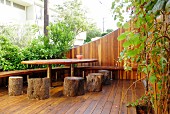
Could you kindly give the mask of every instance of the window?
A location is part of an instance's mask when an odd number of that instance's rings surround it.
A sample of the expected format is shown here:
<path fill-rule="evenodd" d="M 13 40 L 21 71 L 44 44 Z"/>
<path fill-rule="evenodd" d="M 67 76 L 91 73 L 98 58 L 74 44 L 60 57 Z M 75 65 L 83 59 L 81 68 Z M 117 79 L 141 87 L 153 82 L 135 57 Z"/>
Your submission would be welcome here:
<path fill-rule="evenodd" d="M 4 0 L 0 0 L 0 3 L 4 4 Z"/>
<path fill-rule="evenodd" d="M 12 6 L 11 5 L 11 1 L 7 0 L 6 1 L 6 5 Z"/>
<path fill-rule="evenodd" d="M 43 9 L 41 7 L 37 6 L 36 7 L 36 19 L 42 19 L 43 17 Z"/>
<path fill-rule="evenodd" d="M 13 7 L 23 10 L 25 10 L 25 6 L 15 3 L 13 3 Z"/>

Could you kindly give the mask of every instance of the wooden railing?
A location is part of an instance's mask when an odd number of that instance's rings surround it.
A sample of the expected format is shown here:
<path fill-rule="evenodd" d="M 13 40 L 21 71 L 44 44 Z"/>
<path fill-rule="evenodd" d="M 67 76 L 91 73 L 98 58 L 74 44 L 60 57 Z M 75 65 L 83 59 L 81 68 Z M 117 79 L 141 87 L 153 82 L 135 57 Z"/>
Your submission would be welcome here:
<path fill-rule="evenodd" d="M 87 63 L 79 64 L 79 66 L 114 66 L 123 67 L 123 63 L 118 62 L 119 55 L 120 53 L 123 49 L 123 41 L 118 41 L 117 38 L 120 34 L 124 32 L 124 30 L 122 29 L 118 29 L 113 32 L 104 36 L 101 38 L 97 40 L 83 45 L 72 49 L 68 52 L 67 57 L 70 58 L 76 58 L 77 53 L 78 54 L 82 54 L 83 56 L 83 58 L 93 58 L 98 59 L 98 62 L 96 63 Z M 137 76 L 137 71 L 127 71 L 129 72 L 122 71 L 118 71 L 117 76 L 118 79 L 136 79 L 142 77 L 138 75 Z M 136 66 L 131 66 L 134 67 Z"/>

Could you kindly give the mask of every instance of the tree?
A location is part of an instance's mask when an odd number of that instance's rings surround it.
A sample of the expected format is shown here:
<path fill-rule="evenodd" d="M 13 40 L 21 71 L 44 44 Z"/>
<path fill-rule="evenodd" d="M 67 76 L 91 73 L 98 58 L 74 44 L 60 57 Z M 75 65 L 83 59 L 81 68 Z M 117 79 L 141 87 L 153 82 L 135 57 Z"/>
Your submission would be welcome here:
<path fill-rule="evenodd" d="M 34 39 L 29 45 L 22 50 L 22 52 L 24 56 L 24 60 L 31 60 L 48 59 L 54 59 L 61 58 L 59 59 L 66 57 L 66 55 L 65 55 L 72 46 L 73 44 L 73 40 L 75 36 L 74 32 L 72 32 L 68 25 L 63 22 L 59 22 L 55 23 L 50 23 L 48 27 L 47 28 L 48 32 L 48 36 L 39 36 L 38 39 Z M 45 66 L 30 65 L 32 66 L 26 66 L 29 68 L 43 67 Z"/>
<path fill-rule="evenodd" d="M 61 5 L 57 5 L 56 8 L 56 10 L 58 14 L 58 15 L 57 19 L 61 21 L 61 20 L 65 22 L 66 24 L 68 24 L 66 25 L 71 27 L 72 31 L 74 31 L 76 35 L 81 32 L 86 31 L 89 27 L 93 26 L 93 24 L 89 24 L 90 22 L 86 16 L 86 12 L 88 12 L 83 8 L 81 0 L 70 0 L 65 2 Z"/>
<path fill-rule="evenodd" d="M 87 30 L 87 33 L 86 40 L 83 42 L 87 43 L 85 42 L 90 42 L 92 38 L 99 37 L 101 37 L 101 30 L 95 27 L 96 28 L 94 28 Z"/>
<path fill-rule="evenodd" d="M 10 39 L 8 40 L 10 40 L 12 44 L 19 46 L 20 48 L 24 48 L 26 46 L 36 37 L 36 33 L 38 33 L 38 26 L 36 25 L 28 25 L 30 24 L 20 25 L 14 24 L 12 25 L 1 25 L 0 28 L 0 34 L 8 38 Z"/>
<path fill-rule="evenodd" d="M 48 32 L 47 29 L 46 29 L 49 23 L 49 19 L 48 10 L 48 0 L 43 0 L 44 2 L 44 35 L 47 36 L 48 36 Z"/>
<path fill-rule="evenodd" d="M 153 108 L 155 114 L 164 114 L 168 113 L 168 108 L 170 99 L 169 95 L 170 89 L 169 87 L 170 83 L 170 58 L 170 28 L 169 20 L 170 12 L 170 0 L 125 0 L 119 4 L 117 0 L 111 4 L 114 10 L 115 18 L 119 19 L 119 22 L 116 24 L 120 27 L 123 27 L 126 31 L 119 36 L 117 40 L 125 40 L 123 45 L 124 49 L 120 55 L 120 59 L 124 61 L 124 65 L 126 70 L 131 69 L 131 63 L 136 62 L 138 63 L 138 72 L 144 73 L 146 75 L 145 78 L 147 83 L 146 88 L 145 96 L 140 99 L 140 101 L 145 100 L 146 105 Z M 130 16 L 132 20 L 128 23 L 124 23 L 124 13 L 126 10 L 132 14 Z M 130 26 L 128 25 L 132 25 L 130 31 L 128 31 Z M 123 7 L 127 7 L 126 9 Z M 148 112 L 149 114 L 149 109 Z"/>
<path fill-rule="evenodd" d="M 101 36 L 104 36 L 112 32 L 114 30 L 112 29 L 107 29 L 106 32 L 102 33 Z"/>
<path fill-rule="evenodd" d="M 54 24 L 50 23 L 50 24 L 47 28 L 49 32 L 48 35 L 47 39 L 49 40 L 44 39 L 46 40 L 42 41 L 44 42 L 45 47 L 49 49 L 49 51 L 53 53 L 53 58 L 62 58 L 65 54 L 71 47 L 73 44 L 73 42 L 75 35 L 70 26 L 68 26 L 66 22 L 60 21 L 62 22 L 52 23 Z"/>
<path fill-rule="evenodd" d="M 114 30 L 112 29 L 107 29 L 106 32 L 108 33 L 110 33 Z"/>

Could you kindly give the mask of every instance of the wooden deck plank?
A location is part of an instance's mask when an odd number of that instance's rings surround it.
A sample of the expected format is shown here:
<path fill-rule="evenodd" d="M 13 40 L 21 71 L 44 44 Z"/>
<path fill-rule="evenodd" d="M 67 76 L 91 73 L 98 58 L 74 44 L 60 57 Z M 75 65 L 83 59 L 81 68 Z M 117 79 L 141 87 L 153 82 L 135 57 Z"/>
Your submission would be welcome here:
<path fill-rule="evenodd" d="M 108 98 L 108 102 L 109 101 L 113 103 L 118 89 L 119 81 L 117 81 L 113 80 L 112 83 L 112 89 L 110 94 Z"/>
<path fill-rule="evenodd" d="M 75 103 L 72 108 L 71 106 L 70 109 L 66 111 L 66 113 L 64 114 L 75 114 L 75 112 L 79 109 L 81 105 L 83 105 L 85 101 L 82 101 Z"/>
<path fill-rule="evenodd" d="M 38 113 L 42 111 L 49 112 L 50 111 L 56 106 L 65 100 L 65 98 L 57 98 L 55 99 L 51 98 L 53 99 L 48 99 L 44 100 L 47 102 L 41 102 L 41 104 L 37 106 L 34 106 L 37 108 L 31 109 L 31 111 L 26 110 L 29 111 L 27 113 L 29 114 Z M 51 107 L 50 109 L 48 108 Z"/>
<path fill-rule="evenodd" d="M 106 102 L 107 102 L 109 96 L 112 90 L 112 88 L 115 86 L 112 86 L 106 85 L 108 86 L 107 91 L 104 91 L 105 94 L 104 94 L 98 103 L 94 111 L 93 110 L 93 114 L 100 114 L 102 112 L 103 108 L 104 107 Z M 115 85 L 115 83 L 113 84 Z"/>
<path fill-rule="evenodd" d="M 77 103 L 80 103 L 86 100 L 90 95 L 91 94 L 86 93 L 88 94 L 82 95 L 84 96 L 71 97 L 72 100 L 67 100 L 65 103 L 64 101 L 62 106 L 61 104 L 54 108 L 55 109 L 48 113 L 56 113 L 57 111 L 57 114 L 61 114 L 66 113 L 70 108 L 71 110 L 71 107 L 77 108 L 73 106 Z M 70 97 L 67 97 L 67 99 L 70 99 Z M 67 101 L 71 101 L 67 103 L 66 104 Z M 66 106 L 63 106 L 64 105 Z"/>
<path fill-rule="evenodd" d="M 102 99 L 104 95 L 107 91 L 108 91 L 106 87 L 107 86 L 103 87 L 101 92 L 93 92 L 97 94 L 98 95 L 93 96 L 93 99 L 91 99 L 91 103 L 84 112 L 84 114 L 89 114 L 93 113 L 93 112 L 95 109 L 101 98 Z"/>
<path fill-rule="evenodd" d="M 127 114 L 127 109 L 126 104 L 128 103 L 127 94 L 126 92 L 129 86 L 130 81 L 128 80 L 123 80 L 123 85 L 122 92 L 122 96 L 120 106 L 121 104 L 120 114 Z"/>
<path fill-rule="evenodd" d="M 9 107 L 12 105 L 14 105 L 20 102 L 25 99 L 27 99 L 25 95 L 17 96 L 9 96 L 7 94 L 4 98 L 6 99 L 4 100 L 0 103 L 0 107 L 3 107 L 1 108 L 0 109 L 4 108 Z"/>
<path fill-rule="evenodd" d="M 53 113 L 58 114 L 63 114 L 66 109 L 67 111 L 68 109 L 68 108 L 72 106 L 74 103 L 74 101 L 66 99 L 62 102 L 59 103 L 61 104 L 59 104 L 52 109 L 52 110 L 45 114 L 55 114 Z M 64 109 L 65 109 L 65 110 L 64 110 Z"/>
<path fill-rule="evenodd" d="M 32 101 L 34 100 L 25 99 L 20 102 L 16 104 L 11 105 L 10 107 L 5 107 L 7 108 L 3 109 L 5 114 L 9 112 L 12 114 L 14 114 L 17 110 L 21 110 L 23 108 L 28 106 L 33 103 L 36 103 L 38 101 L 36 100 Z"/>
<path fill-rule="evenodd" d="M 118 84 L 120 84 L 116 87 L 118 87 L 118 91 L 117 92 L 114 100 L 113 103 L 110 114 L 118 114 L 118 113 L 120 109 L 120 103 L 122 95 L 121 92 L 122 94 L 123 81 L 120 81 L 120 79 Z"/>
<path fill-rule="evenodd" d="M 102 110 L 101 114 L 110 114 L 110 111 L 113 103 L 109 101 L 107 101 L 104 106 L 103 110 Z"/>
<path fill-rule="evenodd" d="M 126 105 L 129 101 L 133 101 L 137 98 L 138 98 L 144 93 L 144 89 L 142 84 L 141 83 L 137 83 L 137 87 L 129 90 L 125 99 L 123 103 L 121 105 L 121 100 L 130 84 L 132 83 L 132 81 L 124 80 L 113 80 L 111 85 L 104 85 L 102 91 L 100 92 L 86 92 L 85 95 L 74 97 L 67 97 L 62 94 L 63 88 L 64 87 L 56 87 L 51 89 L 50 92 L 50 98 L 45 100 L 32 100 L 28 99 L 26 94 L 24 93 L 23 95 L 19 96 L 8 96 L 8 94 L 7 89 L 1 89 L 0 87 L 0 91 L 2 94 L 0 97 L 0 113 L 4 114 L 8 113 L 13 114 L 33 114 L 37 113 L 42 114 L 53 114 L 51 113 L 60 114 L 111 114 L 118 114 L 119 111 L 122 114 L 136 114 L 135 110 L 130 108 L 127 108 Z"/>
<path fill-rule="evenodd" d="M 86 101 L 90 101 L 89 104 L 91 103 L 91 100 L 87 100 L 90 99 L 94 99 L 92 98 L 93 94 L 92 92 L 87 92 L 89 93 L 85 93 L 88 95 L 86 99 L 82 99 L 81 101 L 75 103 L 73 107 L 70 107 L 69 111 L 68 109 L 67 112 L 64 114 L 76 114 L 74 113 L 80 114 L 80 112 L 77 110 L 81 110 L 82 111 L 81 114 L 82 113 L 86 110 L 85 106 L 86 108 L 86 104 L 89 102 L 86 103 Z M 83 111 L 81 108 L 82 106 L 84 109 Z M 88 105 L 87 106 L 88 108 Z"/>
<path fill-rule="evenodd" d="M 51 93 L 50 96 L 51 94 L 51 99 L 41 100 L 37 100 L 39 101 L 35 100 L 38 102 L 35 102 L 26 107 L 24 107 L 20 110 L 19 110 L 15 113 L 20 113 L 21 114 L 26 113 L 30 113 L 30 112 L 35 110 L 42 106 L 44 105 L 42 104 L 46 104 L 51 103 L 49 102 L 54 103 L 56 102 L 52 102 L 50 101 L 54 100 L 53 97 L 57 97 L 56 98 L 60 96 L 60 93 L 59 92 L 64 88 L 59 87 L 61 88 L 58 88 L 52 89 L 50 93 Z"/>
<path fill-rule="evenodd" d="M 39 104 L 32 106 L 33 107 L 29 110 L 25 110 L 26 113 L 30 114 L 34 113 L 38 113 L 42 111 L 42 110 L 47 111 L 46 108 L 50 106 L 51 108 L 51 106 L 55 106 L 59 104 L 59 103 L 64 101 L 65 99 L 66 98 L 59 97 L 61 93 L 60 90 L 63 88 L 57 88 L 56 90 L 56 94 L 51 95 L 51 98 L 45 100 L 41 100 L 41 102 Z"/>
<path fill-rule="evenodd" d="M 91 97 L 90 95 L 89 99 L 86 100 L 83 105 L 81 105 L 77 111 L 76 110 L 75 114 L 81 114 L 85 112 L 85 111 L 89 106 L 93 100 L 95 95 L 96 98 L 99 94 L 96 93 L 96 94 L 92 92 L 89 93 L 91 93 Z"/>
<path fill-rule="evenodd" d="M 96 106 L 98 102 L 97 100 L 92 100 L 92 101 L 88 107 L 83 114 L 92 114 L 92 113 Z"/>

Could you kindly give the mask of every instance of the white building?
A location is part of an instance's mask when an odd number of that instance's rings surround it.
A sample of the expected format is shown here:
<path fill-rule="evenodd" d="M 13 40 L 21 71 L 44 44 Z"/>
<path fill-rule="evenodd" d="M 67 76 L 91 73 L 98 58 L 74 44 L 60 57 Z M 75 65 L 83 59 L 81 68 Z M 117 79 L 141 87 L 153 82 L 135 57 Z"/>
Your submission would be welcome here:
<path fill-rule="evenodd" d="M 0 0 L 0 25 L 13 24 L 36 24 L 40 26 L 41 28 L 40 32 L 43 33 L 44 14 L 44 3 L 40 0 Z M 52 0 L 50 0 L 49 1 L 49 11 L 48 9 L 49 18 L 49 22 L 54 22 L 56 18 L 57 12 L 56 14 L 55 8 L 53 3 L 55 2 L 51 3 L 50 2 L 50 1 L 52 2 Z M 84 39 L 86 39 L 86 35 L 83 33 L 77 37 L 77 40 L 75 40 L 75 45 L 82 45 L 84 43 Z"/>
<path fill-rule="evenodd" d="M 82 32 L 78 34 L 75 39 L 74 43 L 74 47 L 79 46 L 84 44 L 84 40 L 86 39 L 86 32 Z"/>
<path fill-rule="evenodd" d="M 43 18 L 44 11 L 43 6 L 44 8 L 44 5 L 42 1 L 38 0 L 0 0 L 0 22 L 3 23 L 27 23 L 36 24 L 43 25 L 43 21 L 44 17 Z M 54 8 L 49 3 L 49 18 L 50 22 L 53 22 L 54 20 L 54 16 L 57 15 Z"/>

